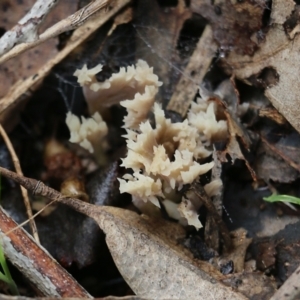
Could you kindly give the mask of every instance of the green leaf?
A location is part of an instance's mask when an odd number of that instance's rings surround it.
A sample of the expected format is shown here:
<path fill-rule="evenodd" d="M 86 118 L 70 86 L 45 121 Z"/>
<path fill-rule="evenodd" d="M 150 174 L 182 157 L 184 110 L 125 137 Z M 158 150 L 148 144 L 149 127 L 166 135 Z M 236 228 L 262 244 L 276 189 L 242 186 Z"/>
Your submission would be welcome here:
<path fill-rule="evenodd" d="M 292 196 L 286 195 L 280 195 L 274 194 L 268 197 L 264 197 L 263 200 L 270 202 L 280 202 L 291 203 L 295 204 L 300 205 L 300 198 Z"/>

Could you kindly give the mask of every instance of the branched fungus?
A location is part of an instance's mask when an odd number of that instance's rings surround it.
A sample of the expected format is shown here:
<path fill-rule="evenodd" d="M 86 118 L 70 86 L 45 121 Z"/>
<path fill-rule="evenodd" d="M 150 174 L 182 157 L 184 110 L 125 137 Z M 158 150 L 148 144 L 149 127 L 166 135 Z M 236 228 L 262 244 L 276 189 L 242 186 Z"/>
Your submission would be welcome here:
<path fill-rule="evenodd" d="M 132 195 L 133 203 L 141 210 L 151 202 L 158 209 L 162 202 L 169 215 L 176 219 L 184 218 L 187 224 L 192 225 L 198 229 L 202 227 L 197 212 L 201 205 L 198 200 L 191 195 L 183 198 L 177 193 L 184 185 L 192 183 L 213 168 L 214 162 L 201 164 L 199 160 L 210 157 L 212 151 L 211 142 L 227 139 L 227 124 L 225 120 L 217 120 L 216 113 L 216 103 L 200 98 L 192 104 L 186 119 L 182 122 L 173 123 L 165 117 L 165 113 L 159 104 L 155 103 L 155 97 L 159 88 L 162 84 L 145 61 L 139 60 L 136 65 L 124 68 L 103 82 L 97 82 L 95 75 L 102 70 L 103 66 L 99 65 L 90 70 L 85 66 L 74 74 L 78 79 L 79 84 L 83 86 L 90 113 L 94 115 L 89 119 L 82 118 L 82 125 L 79 118 L 68 113 L 67 122 L 71 132 L 71 142 L 75 142 L 92 152 L 95 147 L 93 142 L 102 140 L 107 131 L 107 126 L 99 114 L 106 108 L 117 103 L 126 108 L 127 114 L 124 119 L 124 127 L 127 132 L 125 136 L 128 150 L 127 155 L 123 160 L 122 166 L 133 171 L 133 173 L 124 175 L 122 179 L 119 179 L 121 193 L 127 192 Z M 215 180 L 204 187 L 208 195 L 213 196 L 218 192 L 222 182 Z M 151 125 L 149 117 L 152 111 L 156 125 Z"/>

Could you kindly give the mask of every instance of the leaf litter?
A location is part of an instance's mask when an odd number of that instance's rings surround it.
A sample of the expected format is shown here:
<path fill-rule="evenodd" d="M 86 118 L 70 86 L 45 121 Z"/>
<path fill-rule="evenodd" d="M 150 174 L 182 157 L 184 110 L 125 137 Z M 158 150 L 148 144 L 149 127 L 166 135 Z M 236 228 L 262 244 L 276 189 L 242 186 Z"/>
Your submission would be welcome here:
<path fill-rule="evenodd" d="M 152 60 L 154 69 L 160 68 L 162 71 L 161 79 L 162 77 L 164 82 L 170 79 L 168 78 L 173 78 L 169 82 L 171 84 L 165 84 L 166 89 L 159 97 L 161 102 L 166 104 L 172 94 L 177 81 L 179 77 L 185 77 L 189 82 L 193 82 L 193 79 L 189 73 L 189 75 L 185 74 L 181 76 L 182 73 L 184 73 L 184 67 L 188 61 L 188 57 L 185 61 L 180 61 L 180 57 L 174 50 L 179 33 L 181 27 L 184 22 L 184 18 L 183 16 L 182 24 L 178 27 L 175 26 L 173 29 L 168 28 L 163 28 L 164 25 L 157 26 L 157 23 L 155 23 L 153 17 L 149 18 L 150 21 L 140 23 L 136 22 L 135 26 L 134 26 L 132 31 L 135 32 L 138 37 L 138 45 L 139 45 L 137 49 L 139 53 L 143 53 L 143 51 L 148 52 L 150 51 L 150 57 L 152 54 Z M 235 167 L 240 172 L 242 172 L 245 179 L 249 181 L 249 174 L 246 169 L 244 169 L 240 162 L 241 159 L 245 161 L 249 169 L 252 169 L 251 159 L 252 161 L 251 155 L 255 148 L 255 144 L 252 140 L 253 136 L 252 132 L 253 128 L 255 133 L 261 133 L 262 131 L 260 126 L 261 120 L 261 116 L 258 116 L 256 120 L 252 125 L 251 129 L 243 127 L 246 125 L 242 125 L 243 122 L 235 119 L 236 117 L 236 111 L 232 112 L 232 111 L 228 109 L 227 105 L 229 105 L 224 103 L 219 106 L 221 107 L 225 105 L 225 113 L 227 120 L 231 126 L 230 132 L 231 134 L 230 143 L 226 145 L 218 145 L 218 152 L 221 153 L 223 152 L 223 161 L 228 160 L 227 154 L 232 155 L 233 160 L 237 158 L 235 165 L 232 169 L 233 171 Z M 243 39 L 236 44 L 232 45 L 228 44 L 228 40 L 219 40 L 219 43 L 224 47 L 219 48 L 222 57 L 222 51 L 229 49 L 228 56 L 224 59 L 229 60 L 229 64 L 227 61 L 227 66 L 233 66 L 235 62 L 230 61 L 231 58 L 236 49 L 238 53 L 239 51 L 238 49 L 242 50 L 242 54 L 247 53 L 251 53 L 255 56 L 257 52 L 253 51 L 257 48 L 260 52 L 259 48 L 263 45 L 263 41 L 259 41 L 262 43 L 258 43 L 258 48 L 254 45 L 258 41 L 254 39 L 254 42 L 248 43 L 244 42 L 244 37 L 249 42 L 249 36 L 242 35 Z M 270 89 L 271 85 L 276 85 L 278 82 L 278 78 L 280 83 L 281 76 L 284 76 L 277 72 L 277 73 L 273 71 L 273 68 L 267 68 L 265 72 L 256 72 L 254 77 L 250 78 L 250 75 L 246 77 L 247 82 L 253 82 L 257 84 L 262 82 L 265 87 L 268 87 L 267 91 Z M 259 32 L 260 36 L 262 36 L 260 29 L 261 26 L 264 26 L 259 21 L 264 10 L 265 6 L 254 7 L 256 8 L 258 13 L 258 17 L 252 25 L 254 26 L 250 28 L 249 33 L 254 33 Z M 227 279 L 231 281 L 230 285 L 233 286 L 237 290 L 243 290 L 245 285 L 239 287 L 238 281 L 241 280 L 249 283 L 249 279 L 251 276 L 251 274 L 247 274 L 248 278 L 240 279 L 244 276 L 236 274 L 237 275 L 232 275 L 232 279 Z M 161 15 L 168 14 L 171 19 L 177 17 L 179 12 L 179 14 L 183 12 L 182 9 L 180 12 L 180 7 L 181 3 L 175 10 L 171 8 L 164 8 L 164 11 L 160 11 L 159 7 L 156 8 L 158 14 L 159 10 Z M 286 152 L 283 148 L 279 148 L 282 155 L 280 159 L 284 160 L 286 164 L 292 168 L 292 170 L 296 169 L 295 158 L 290 159 L 289 157 L 285 156 Z M 272 11 L 272 16 L 280 19 L 285 20 L 290 14 L 286 12 L 283 15 L 283 16 L 278 13 L 279 8 L 278 7 L 278 1 L 273 1 L 273 9 L 278 8 L 276 12 Z M 121 246 L 128 246 L 128 241 L 120 243 L 120 245 L 116 245 L 115 240 L 110 236 L 107 241 L 111 241 L 111 244 L 107 243 L 113 247 L 120 249 L 117 251 L 121 251 Z M 292 175 L 291 179 L 288 181 L 286 180 L 284 181 L 284 177 L 281 172 L 275 181 L 279 183 L 283 182 L 293 182 L 297 177 L 297 173 Z M 161 45 L 161 39 L 165 36 L 170 38 L 171 42 L 170 46 L 164 47 L 165 52 L 161 52 L 162 47 Z M 261 176 L 259 172 L 255 172 L 260 180 L 261 177 L 265 180 L 265 182 L 269 184 L 271 178 L 271 184 L 273 184 L 272 180 L 275 180 L 272 172 L 269 177 L 265 176 Z M 274 282 L 270 281 L 267 285 L 268 280 L 264 277 L 264 280 L 267 280 L 266 282 L 263 281 L 267 288 L 269 286 L 269 290 L 267 294 L 271 296 L 274 290 Z M 169 114 L 174 118 L 181 118 L 185 114 L 180 111 L 176 111 L 176 109 Z M 137 285 L 135 285 L 134 280 L 130 285 L 131 287 L 135 286 L 134 291 L 139 291 L 137 295 L 143 295 L 141 294 L 146 291 Z M 296 28 L 292 21 L 286 25 L 287 30 L 291 37 L 293 34 L 293 28 Z M 217 87 L 223 80 L 219 80 L 219 82 L 213 87 L 209 87 L 210 93 L 216 93 Z M 121 229 L 117 229 L 115 235 L 119 234 L 118 231 L 122 232 L 123 226 L 127 226 L 123 218 L 123 221 L 116 221 L 120 223 Z M 119 67 L 112 62 L 110 66 L 110 70 L 108 70 L 108 78 L 110 74 L 114 68 L 118 68 Z M 239 100 L 244 101 L 244 98 L 241 91 L 241 99 L 236 100 L 238 97 L 232 95 L 229 99 L 235 99 L 238 104 Z M 273 147 L 272 150 L 272 156 L 278 157 L 278 152 L 277 148 Z M 241 251 L 241 257 L 237 260 L 244 262 L 245 252 L 246 250 Z M 91 61 L 88 54 L 85 59 L 93 66 L 97 63 Z M 253 273 L 253 283 L 255 282 L 254 277 L 256 276 L 258 283 L 261 275 Z M 212 73 L 217 72 L 214 69 L 218 70 L 216 63 L 209 72 Z M 237 224 L 234 215 L 229 212 L 230 216 L 233 220 L 235 227 Z M 229 175 L 222 173 L 223 180 L 229 180 Z M 211 294 L 209 293 L 205 296 L 210 297 L 214 296 L 217 300 L 218 294 Z M 252 238 L 255 234 L 255 230 L 253 230 L 248 232 L 248 236 L 249 234 Z M 214 34 L 217 34 L 219 29 L 213 26 L 212 27 Z M 240 48 L 239 42 L 241 42 L 241 45 L 252 46 L 249 48 Z M 226 14 L 223 17 L 226 23 L 227 14 L 231 12 L 226 11 L 226 7 L 225 5 L 225 10 Z M 152 30 L 156 35 L 154 33 L 154 37 L 152 40 L 149 36 L 149 32 L 151 33 Z M 244 79 L 244 77 L 239 75 L 238 71 L 236 71 L 235 74 L 238 78 Z M 226 4 L 226 0 L 225 2 L 219 1 L 220 8 Z M 286 114 L 279 110 L 285 117 L 289 121 L 294 125 L 290 120 Z M 243 269 L 243 264 L 237 264 L 237 269 Z M 229 22 L 228 32 L 232 32 L 232 26 Z M 117 60 L 122 61 L 120 53 L 118 53 L 117 56 Z M 250 297 L 250 293 L 248 289 L 245 293 L 246 297 Z M 149 220 L 145 224 L 151 223 L 151 226 L 149 228 L 146 226 L 147 231 L 152 225 L 153 227 L 151 220 L 146 219 Z M 141 267 L 141 269 L 136 269 L 136 274 L 140 274 L 140 270 L 145 268 Z M 171 247 L 175 249 L 174 243 L 175 239 L 171 242 Z M 230 266 L 230 260 L 232 259 L 227 259 L 226 265 Z M 84 60 L 77 59 L 81 66 Z M 135 232 L 131 234 L 134 236 L 131 241 L 135 241 Z M 139 226 L 134 223 L 134 227 L 129 230 L 132 230 Z M 249 260 L 249 250 L 246 256 L 246 260 Z M 97 57 L 100 61 L 104 59 L 100 54 L 100 57 Z M 283 222 L 280 226 L 284 228 L 285 224 L 289 224 Z M 201 20 L 203 29 L 206 23 Z M 251 105 L 251 101 L 255 102 L 255 97 L 250 100 L 250 107 Z M 121 141 L 116 141 L 118 145 L 122 145 Z M 133 256 L 134 258 L 135 252 L 129 251 Z M 266 223 L 268 227 L 272 226 L 271 223 Z M 194 91 L 193 92 L 195 97 L 197 91 L 190 89 Z M 280 186 L 276 186 L 279 190 L 283 188 Z M 167 244 L 166 240 L 162 239 L 163 243 Z M 225 164 L 228 171 L 229 164 Z M 133 272 L 130 267 L 125 268 Z M 250 158 L 247 154 L 250 149 Z M 210 19 L 211 22 L 214 23 L 214 19 Z M 255 175 L 252 171 L 252 177 L 257 178 L 253 176 Z M 291 1 L 289 1 L 289 8 L 291 5 Z M 145 222 L 138 219 L 138 222 Z M 172 20 L 169 25 L 173 25 Z M 157 37 L 157 33 L 160 33 L 159 37 Z M 259 180 L 255 180 L 260 184 L 261 184 Z M 218 242 L 214 242 L 218 247 Z M 152 268 L 148 268 L 150 273 Z M 116 213 L 117 217 L 120 218 L 120 216 Z M 184 253 L 182 249 L 181 248 L 180 252 Z M 168 226 L 164 225 L 166 228 L 170 228 Z M 120 236 L 120 241 L 124 241 L 121 238 Z M 224 36 L 228 39 L 228 35 Z M 158 47 L 155 43 L 159 43 Z M 125 279 L 127 275 L 126 275 L 123 275 Z M 267 97 L 269 92 L 266 92 Z M 298 133 L 295 133 L 296 138 Z M 146 265 L 149 264 L 146 260 Z M 191 95 L 189 99 L 193 98 Z M 225 209 L 227 204 L 225 202 Z M 287 214 L 291 212 L 286 211 Z M 154 238 L 157 237 L 155 233 Z M 251 255 L 255 258 L 254 254 Z M 221 280 L 218 276 L 217 279 Z M 201 14 L 205 17 L 208 17 L 202 14 Z M 221 38 L 225 38 L 222 35 Z M 74 66 L 72 66 L 72 67 L 74 71 Z M 218 97 L 222 99 L 224 97 Z M 181 114 L 181 117 L 177 116 Z M 269 126 L 272 128 L 272 124 Z M 226 185 L 224 189 L 227 189 Z M 225 195 L 229 195 L 226 192 Z M 179 231 L 180 233 L 180 229 L 176 229 Z M 150 265 L 153 262 L 152 259 Z M 220 273 L 216 273 L 220 276 Z M 233 284 L 234 280 L 236 284 Z M 141 293 L 139 289 L 139 288 L 141 288 Z M 251 138 L 249 138 L 249 133 L 250 135 Z M 258 169 L 254 168 L 255 171 Z M 148 4 L 143 4 L 142 6 Z M 267 31 L 266 35 L 269 33 Z M 112 46 L 114 43 L 112 41 Z M 163 68 L 163 63 L 165 65 Z M 192 101 L 191 99 L 187 101 Z M 240 105 L 235 105 L 236 107 Z M 270 149 L 270 145 L 268 144 L 268 145 Z M 123 157 L 125 155 L 120 155 Z M 107 224 L 112 224 L 108 222 Z M 266 235 L 271 235 L 270 233 Z M 139 242 L 137 240 L 137 245 Z M 248 242 L 245 243 L 246 246 Z M 158 251 L 154 249 L 153 251 Z M 158 261 L 153 261 L 156 263 Z M 209 267 L 209 271 L 210 269 L 212 267 Z M 211 275 L 210 272 L 207 273 Z M 127 276 L 132 276 L 130 274 Z M 224 96 L 224 93 L 221 95 Z M 294 148 L 297 149 L 297 146 Z M 291 219 L 295 220 L 292 217 Z M 240 225 L 243 226 L 243 223 Z M 244 247 L 247 249 L 247 246 Z M 56 70 L 56 74 L 58 74 L 57 72 Z M 234 83 L 232 86 L 234 87 Z M 172 113 L 176 113 L 172 115 Z M 265 118 L 265 114 L 263 117 Z M 245 158 L 247 155 L 247 159 Z M 270 220 L 272 220 L 272 216 Z M 151 238 L 153 237 L 151 234 Z M 129 278 L 127 281 L 129 282 Z M 283 24 L 284 22 L 280 23 Z M 109 43 L 106 44 L 109 45 Z M 228 69 L 228 67 L 225 68 Z M 239 68 L 236 69 L 239 70 Z M 148 236 L 148 230 L 147 233 Z M 153 245 L 150 246 L 153 247 Z M 127 27 L 128 28 L 131 26 Z M 217 41 L 218 43 L 218 38 Z M 250 146 L 251 143 L 251 148 Z M 221 152 L 220 150 L 221 147 Z M 233 173 L 234 175 L 234 170 Z M 206 179 L 201 179 L 204 180 Z M 155 231 L 156 233 L 156 228 Z M 277 12 L 277 16 L 276 15 Z M 96 53 L 95 56 L 96 57 Z M 246 240 L 247 241 L 247 237 Z"/>

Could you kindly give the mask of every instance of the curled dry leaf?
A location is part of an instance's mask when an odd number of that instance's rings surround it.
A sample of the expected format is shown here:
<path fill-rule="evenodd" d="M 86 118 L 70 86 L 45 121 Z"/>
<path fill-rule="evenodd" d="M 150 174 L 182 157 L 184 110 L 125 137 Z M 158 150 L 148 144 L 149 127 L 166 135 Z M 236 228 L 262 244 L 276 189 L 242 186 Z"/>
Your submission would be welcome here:
<path fill-rule="evenodd" d="M 197 262 L 185 254 L 170 235 L 168 225 L 164 222 L 157 223 L 149 218 L 143 217 L 131 211 L 112 207 L 98 207 L 73 198 L 65 198 L 58 192 L 33 179 L 23 177 L 0 167 L 1 174 L 16 181 L 28 189 L 46 197 L 53 199 L 68 205 L 80 212 L 91 217 L 95 220 L 106 235 L 106 241 L 115 262 L 120 272 L 126 281 L 138 296 L 153 299 L 179 298 L 184 299 L 228 299 L 239 300 L 248 298 L 235 292 L 232 288 L 219 283 L 226 278 L 209 264 L 201 261 Z"/>

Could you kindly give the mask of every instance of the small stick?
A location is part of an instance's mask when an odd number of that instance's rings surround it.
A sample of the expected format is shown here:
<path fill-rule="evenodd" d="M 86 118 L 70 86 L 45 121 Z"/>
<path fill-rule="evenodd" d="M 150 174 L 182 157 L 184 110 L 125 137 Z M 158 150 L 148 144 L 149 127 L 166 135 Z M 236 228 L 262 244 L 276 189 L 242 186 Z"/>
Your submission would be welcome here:
<path fill-rule="evenodd" d="M 48 14 L 59 1 L 53 0 L 37 0 L 30 10 L 12 29 L 8 31 L 1 37 L 0 42 L 0 56 L 7 52 L 11 49 L 16 45 L 20 43 L 32 42 L 38 40 L 38 30 L 45 18 Z"/>
<path fill-rule="evenodd" d="M 200 199 L 211 214 L 215 221 L 219 229 L 221 235 L 223 239 L 226 249 L 229 250 L 231 249 L 232 243 L 229 231 L 226 225 L 219 214 L 213 203 L 205 191 L 203 187 L 200 183 L 196 182 L 192 184 L 191 188 L 193 191 Z"/>
<path fill-rule="evenodd" d="M 47 186 L 42 182 L 35 179 L 25 177 L 14 172 L 8 170 L 0 166 L 0 172 L 3 176 L 12 180 L 18 183 L 28 190 L 29 190 L 35 194 L 45 197 L 53 201 L 57 201 L 65 204 L 86 215 L 87 215 L 87 211 L 93 211 L 94 205 L 87 203 L 75 198 L 65 196 L 59 192 Z"/>
<path fill-rule="evenodd" d="M 34 220 L 32 217 L 32 211 L 30 201 L 28 196 L 28 192 L 25 188 L 21 186 L 21 191 L 29 220 L 30 227 L 34 238 L 39 245 L 40 242 L 36 225 Z M 13 146 L 6 132 L 1 124 L 0 125 L 0 133 L 9 151 L 12 158 L 13 163 L 17 173 L 21 176 L 23 176 L 23 173 L 20 164 L 19 160 L 16 154 Z"/>
<path fill-rule="evenodd" d="M 200 38 L 196 48 L 191 56 L 188 64 L 183 73 L 188 75 L 193 79 L 188 79 L 184 76 L 182 76 L 177 84 L 174 92 L 167 106 L 167 110 L 170 110 L 178 113 L 183 117 L 185 117 L 188 110 L 197 93 L 199 86 L 203 80 L 203 79 L 209 68 L 217 50 L 217 45 L 214 40 L 213 36 L 213 32 L 210 26 L 211 25 L 207 25 L 202 34 Z"/>
<path fill-rule="evenodd" d="M 54 200 L 52 201 L 47 204 L 36 213 L 29 219 L 25 221 L 20 224 L 18 224 L 18 226 L 5 233 L 7 235 L 8 235 L 12 232 L 24 226 L 25 225 L 40 214 L 48 207 L 54 203 L 55 202 Z"/>
<path fill-rule="evenodd" d="M 25 51 L 34 47 L 51 38 L 56 37 L 60 34 L 67 31 L 73 30 L 79 27 L 84 24 L 88 20 L 89 20 L 91 16 L 95 15 L 95 13 L 104 8 L 112 1 L 110 0 L 94 0 L 84 7 L 78 11 L 66 18 L 58 22 L 49 28 L 34 40 L 23 43 L 18 45 L 13 48 L 8 52 L 4 54 L 0 57 L 0 64 L 24 52 Z"/>

